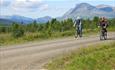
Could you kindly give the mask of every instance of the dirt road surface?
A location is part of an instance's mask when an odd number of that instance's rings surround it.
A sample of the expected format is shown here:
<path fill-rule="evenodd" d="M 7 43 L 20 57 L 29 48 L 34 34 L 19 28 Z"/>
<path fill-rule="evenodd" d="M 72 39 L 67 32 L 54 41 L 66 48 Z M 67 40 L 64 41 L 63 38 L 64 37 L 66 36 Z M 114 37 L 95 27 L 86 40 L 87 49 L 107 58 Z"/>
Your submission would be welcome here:
<path fill-rule="evenodd" d="M 109 33 L 108 38 L 108 40 L 104 41 L 100 41 L 98 36 L 93 36 L 80 38 L 76 39 L 72 37 L 60 39 L 54 40 L 49 40 L 41 42 L 36 42 L 32 43 L 32 42 L 24 44 L 18 45 L 9 46 L 5 47 L 1 47 L 0 50 L 0 70 L 44 70 L 42 66 L 49 61 L 58 56 L 70 52 L 75 49 L 82 47 L 84 47 L 90 44 L 95 44 L 109 42 L 115 41 L 115 32 L 111 33 Z"/>

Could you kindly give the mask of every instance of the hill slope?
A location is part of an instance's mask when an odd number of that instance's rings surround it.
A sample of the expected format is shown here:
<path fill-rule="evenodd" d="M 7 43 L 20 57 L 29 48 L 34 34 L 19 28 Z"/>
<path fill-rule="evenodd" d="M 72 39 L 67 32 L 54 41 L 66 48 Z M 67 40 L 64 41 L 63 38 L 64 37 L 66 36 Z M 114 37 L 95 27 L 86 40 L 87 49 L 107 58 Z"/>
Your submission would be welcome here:
<path fill-rule="evenodd" d="M 64 19 L 69 18 L 73 18 L 77 16 L 80 16 L 86 18 L 91 18 L 95 16 L 104 16 L 110 18 L 115 18 L 115 13 L 114 15 L 115 12 L 114 7 L 108 6 L 103 6 L 105 5 L 101 6 L 96 6 L 98 7 L 94 6 L 93 6 L 87 3 L 82 3 L 78 4 L 74 7 L 76 8 L 71 9 L 66 13 L 64 14 L 62 18 Z"/>

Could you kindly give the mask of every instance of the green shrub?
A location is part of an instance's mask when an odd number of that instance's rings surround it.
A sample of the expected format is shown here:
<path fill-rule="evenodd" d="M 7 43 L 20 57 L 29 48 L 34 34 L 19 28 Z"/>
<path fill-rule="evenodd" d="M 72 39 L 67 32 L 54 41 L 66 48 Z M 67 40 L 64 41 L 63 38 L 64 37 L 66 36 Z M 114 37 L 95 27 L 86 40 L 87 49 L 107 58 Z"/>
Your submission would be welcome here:
<path fill-rule="evenodd" d="M 14 30 L 12 33 L 12 35 L 14 38 L 18 38 L 23 36 L 24 34 L 24 30 Z"/>
<path fill-rule="evenodd" d="M 64 31 L 66 32 L 62 32 L 61 35 L 64 36 L 70 36 L 74 35 L 74 31 Z"/>

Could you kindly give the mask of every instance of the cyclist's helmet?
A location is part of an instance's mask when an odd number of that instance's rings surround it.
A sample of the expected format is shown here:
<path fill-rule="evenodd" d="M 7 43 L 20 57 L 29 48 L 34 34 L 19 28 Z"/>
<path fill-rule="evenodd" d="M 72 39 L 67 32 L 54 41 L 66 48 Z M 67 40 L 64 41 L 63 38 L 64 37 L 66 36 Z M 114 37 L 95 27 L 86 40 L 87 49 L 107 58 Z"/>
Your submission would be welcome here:
<path fill-rule="evenodd" d="M 104 17 L 102 17 L 100 18 L 101 22 L 107 21 L 106 20 L 106 18 Z"/>
<path fill-rule="evenodd" d="M 77 19 L 81 19 L 78 15 Z"/>

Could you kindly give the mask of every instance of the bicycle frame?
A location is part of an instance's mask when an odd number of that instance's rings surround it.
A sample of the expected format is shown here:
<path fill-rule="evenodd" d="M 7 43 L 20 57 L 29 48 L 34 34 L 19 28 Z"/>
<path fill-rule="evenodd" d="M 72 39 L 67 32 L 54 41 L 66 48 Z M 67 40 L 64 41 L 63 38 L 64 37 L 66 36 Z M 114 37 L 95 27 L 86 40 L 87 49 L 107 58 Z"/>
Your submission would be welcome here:
<path fill-rule="evenodd" d="M 107 31 L 106 33 L 105 29 L 102 28 L 100 32 L 100 40 L 106 40 L 107 38 Z"/>
<path fill-rule="evenodd" d="M 82 33 L 79 27 L 78 27 L 75 34 L 75 38 L 79 37 L 77 36 L 82 37 Z"/>

